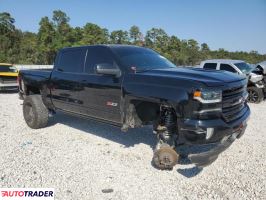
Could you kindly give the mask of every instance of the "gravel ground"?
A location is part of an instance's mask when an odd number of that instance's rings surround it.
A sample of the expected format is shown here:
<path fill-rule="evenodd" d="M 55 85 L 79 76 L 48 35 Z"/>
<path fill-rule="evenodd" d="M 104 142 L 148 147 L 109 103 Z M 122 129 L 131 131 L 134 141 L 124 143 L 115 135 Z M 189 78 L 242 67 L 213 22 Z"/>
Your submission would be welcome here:
<path fill-rule="evenodd" d="M 266 199 L 266 144 L 266 102 L 256 105 L 250 105 L 252 113 L 246 133 L 221 155 L 216 162 L 200 171 L 189 163 L 175 166 L 172 171 L 161 171 L 152 167 L 151 160 L 153 152 L 152 148 L 155 144 L 154 136 L 149 128 L 135 129 L 125 133 L 120 132 L 119 128 L 112 127 L 107 125 L 60 114 L 50 120 L 48 128 L 37 130 L 29 129 L 23 119 L 21 102 L 16 94 L 0 94 L 0 154 L 0 187 L 44 187 L 55 188 L 56 199 L 145 199 Z"/>

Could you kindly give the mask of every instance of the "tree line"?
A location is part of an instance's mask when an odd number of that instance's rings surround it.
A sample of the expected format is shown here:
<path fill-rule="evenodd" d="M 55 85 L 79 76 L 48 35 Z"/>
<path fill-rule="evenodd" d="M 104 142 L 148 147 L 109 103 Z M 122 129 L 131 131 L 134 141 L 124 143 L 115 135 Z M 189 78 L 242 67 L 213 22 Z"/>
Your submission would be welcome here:
<path fill-rule="evenodd" d="M 168 35 L 162 28 L 152 28 L 144 34 L 140 31 L 139 27 L 134 25 L 128 31 L 122 30 L 115 30 L 111 32 L 104 28 L 92 23 L 87 23 L 82 27 L 72 27 L 69 23 L 70 19 L 67 14 L 60 10 L 55 10 L 51 20 L 46 16 L 41 19 L 39 23 L 39 29 L 37 33 L 22 31 L 14 26 L 15 20 L 8 12 L 0 13 L 0 62 L 6 62 L 24 64 L 53 64 L 56 53 L 60 48 L 75 46 L 99 44 L 130 44 L 152 48 L 169 59 L 177 65 L 196 65 L 202 60 L 215 58 L 234 59 L 244 60 L 250 63 L 257 63 L 266 59 L 266 54 L 262 55 L 256 51 L 246 52 L 242 51 L 230 52 L 224 49 L 214 50 L 210 50 L 209 45 L 205 43 L 199 44 L 195 39 L 183 40 L 173 35 Z"/>

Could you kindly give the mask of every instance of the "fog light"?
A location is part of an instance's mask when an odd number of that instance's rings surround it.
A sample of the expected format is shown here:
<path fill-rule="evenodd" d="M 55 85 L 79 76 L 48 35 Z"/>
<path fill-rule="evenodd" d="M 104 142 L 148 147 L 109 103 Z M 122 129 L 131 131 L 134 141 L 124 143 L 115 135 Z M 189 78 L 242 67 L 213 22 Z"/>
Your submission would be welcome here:
<path fill-rule="evenodd" d="M 214 130 L 214 128 L 207 128 L 206 137 L 207 140 L 211 138 L 213 134 Z"/>

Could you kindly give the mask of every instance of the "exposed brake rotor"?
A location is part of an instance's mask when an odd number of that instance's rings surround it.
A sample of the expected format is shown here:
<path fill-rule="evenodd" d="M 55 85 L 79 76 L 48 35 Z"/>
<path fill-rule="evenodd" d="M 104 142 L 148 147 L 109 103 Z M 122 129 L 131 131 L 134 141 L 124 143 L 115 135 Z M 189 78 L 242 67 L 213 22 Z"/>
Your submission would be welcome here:
<path fill-rule="evenodd" d="M 155 150 L 153 158 L 153 162 L 156 167 L 162 170 L 168 169 L 169 170 L 170 170 L 177 164 L 179 157 L 175 150 L 168 145 L 164 145 L 159 148 L 161 149 Z"/>

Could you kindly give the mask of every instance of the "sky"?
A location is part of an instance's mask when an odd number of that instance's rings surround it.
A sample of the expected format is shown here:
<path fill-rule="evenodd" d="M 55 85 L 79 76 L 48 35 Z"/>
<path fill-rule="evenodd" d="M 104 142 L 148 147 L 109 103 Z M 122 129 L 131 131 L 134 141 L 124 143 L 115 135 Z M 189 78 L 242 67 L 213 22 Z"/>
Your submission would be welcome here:
<path fill-rule="evenodd" d="M 254 50 L 266 55 L 266 0 L 39 0 L 0 0 L 0 12 L 8 12 L 16 19 L 15 26 L 24 31 L 38 32 L 40 18 L 45 16 L 52 17 L 52 12 L 59 9 L 67 13 L 70 18 L 70 24 L 75 27 L 78 26 L 82 27 L 88 22 L 96 24 L 111 31 L 119 29 L 128 30 L 133 25 L 137 25 L 141 30 L 144 33 L 153 27 L 162 28 L 170 35 L 175 35 L 181 39 L 194 39 L 201 43 L 207 43 L 212 50 L 223 48 L 230 51 L 249 51 Z"/>

